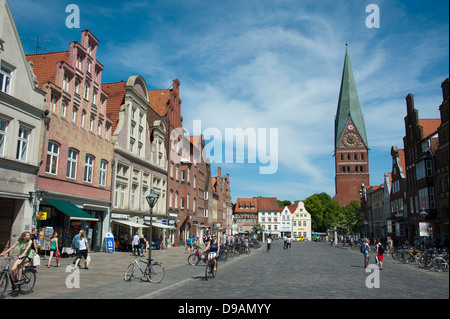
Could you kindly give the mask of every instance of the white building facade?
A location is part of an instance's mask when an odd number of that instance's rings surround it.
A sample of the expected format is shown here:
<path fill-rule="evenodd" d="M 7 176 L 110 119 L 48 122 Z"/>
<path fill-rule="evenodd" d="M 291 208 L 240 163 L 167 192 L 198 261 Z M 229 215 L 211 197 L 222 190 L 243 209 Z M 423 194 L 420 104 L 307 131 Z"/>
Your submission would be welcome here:
<path fill-rule="evenodd" d="M 295 210 L 292 213 L 292 218 L 293 238 L 297 240 L 301 237 L 305 240 L 311 240 L 312 236 L 311 231 L 311 215 L 307 211 L 304 206 L 304 202 L 299 202 L 296 206 Z"/>
<path fill-rule="evenodd" d="M 37 88 L 37 81 L 32 69 L 32 65 L 27 62 L 17 29 L 8 4 L 7 0 L 0 0 L 0 142 L 0 252 L 4 249 L 15 243 L 22 232 L 32 230 L 34 209 L 33 204 L 33 196 L 35 189 L 36 174 L 39 166 L 39 142 L 41 131 L 41 124 L 43 116 L 43 107 L 45 92 Z"/>
<path fill-rule="evenodd" d="M 281 237 L 287 236 L 293 238 L 293 231 L 292 214 L 291 210 L 293 205 L 289 205 L 281 209 L 280 214 L 280 233 Z"/>

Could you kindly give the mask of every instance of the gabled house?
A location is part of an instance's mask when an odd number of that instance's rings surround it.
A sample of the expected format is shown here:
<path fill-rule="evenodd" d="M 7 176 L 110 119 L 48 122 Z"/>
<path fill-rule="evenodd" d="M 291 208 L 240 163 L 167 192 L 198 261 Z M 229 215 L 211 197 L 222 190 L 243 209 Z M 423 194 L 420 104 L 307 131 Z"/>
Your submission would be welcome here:
<path fill-rule="evenodd" d="M 433 228 L 433 232 L 440 231 L 434 226 L 437 216 L 437 206 L 435 186 L 435 156 L 439 144 L 438 135 L 438 128 L 441 122 L 441 119 L 419 119 L 418 111 L 414 105 L 414 96 L 409 93 L 406 97 L 407 114 L 404 119 L 405 125 L 405 135 L 403 139 L 405 158 L 407 185 L 408 225 L 408 231 L 409 241 L 413 242 L 420 237 L 419 230 L 419 222 L 428 222 Z M 423 218 L 419 213 L 423 211 L 427 213 L 426 218 Z"/>
<path fill-rule="evenodd" d="M 292 213 L 292 218 L 293 238 L 297 240 L 301 237 L 306 241 L 306 240 L 310 241 L 312 238 L 312 230 L 311 215 L 306 209 L 303 202 L 299 202 L 294 205 L 295 209 Z"/>
<path fill-rule="evenodd" d="M 82 30 L 80 42 L 72 41 L 67 51 L 27 55 L 27 59 L 31 62 L 40 87 L 46 92 L 44 109 L 49 112 L 50 122 L 47 128 L 44 141 L 44 129 L 41 135 L 41 147 L 39 153 L 44 158 L 39 170 L 37 190 L 42 192 L 40 204 L 40 212 L 47 212 L 47 219 L 39 221 L 39 227 L 52 227 L 59 232 L 61 247 L 71 247 L 71 240 L 77 231 L 85 230 L 90 240 L 91 249 L 99 251 L 104 245 L 105 236 L 109 229 L 111 174 L 111 159 L 113 146 L 110 141 L 111 133 L 111 122 L 106 115 L 107 94 L 102 89 L 102 81 L 103 66 L 97 58 L 98 39 L 88 30 Z"/>
<path fill-rule="evenodd" d="M 280 211 L 276 197 L 257 197 L 258 219 L 259 223 L 263 228 L 263 240 L 265 241 L 268 236 L 277 237 L 281 237 L 280 226 Z"/>
<path fill-rule="evenodd" d="M 113 187 L 111 215 L 111 228 L 119 242 L 124 243 L 137 232 L 149 238 L 161 238 L 167 240 L 166 230 L 175 228 L 168 225 L 167 216 L 167 156 L 165 138 L 167 130 L 163 120 L 147 121 L 148 108 L 150 107 L 147 85 L 144 79 L 140 76 L 130 76 L 127 81 L 103 84 L 103 87 L 110 97 L 107 106 L 107 115 L 112 121 L 112 135 L 111 139 L 114 149 L 112 160 L 115 168 L 112 181 Z M 150 218 L 150 208 L 145 198 L 150 192 L 152 187 L 159 197 L 153 210 L 152 235 L 149 230 Z"/>
<path fill-rule="evenodd" d="M 292 213 L 296 210 L 297 206 L 297 204 L 292 204 L 294 205 L 289 205 L 281 208 L 280 211 L 280 236 L 283 237 L 285 236 L 293 238 L 293 218 Z"/>
<path fill-rule="evenodd" d="M 258 217 L 257 198 L 237 198 L 233 214 L 233 218 L 237 227 L 236 232 L 240 234 L 244 234 L 247 232 L 253 232 L 253 227 L 257 224 Z"/>
<path fill-rule="evenodd" d="M 392 186 L 390 192 L 390 209 L 391 214 L 387 226 L 387 233 L 391 238 L 404 242 L 406 238 L 406 231 L 408 219 L 407 202 L 407 184 L 404 151 L 403 149 L 398 149 L 397 145 L 391 148 L 392 163 L 391 180 Z"/>
<path fill-rule="evenodd" d="M 33 66 L 27 61 L 9 5 L 6 0 L 0 0 L 0 139 L 0 253 L 12 243 L 15 243 L 23 231 L 30 231 L 36 226 L 37 216 L 35 188 L 36 176 L 40 163 L 41 156 L 39 152 L 41 128 L 41 123 L 44 116 L 43 108 L 45 92 L 38 87 L 38 81 L 33 72 Z"/>

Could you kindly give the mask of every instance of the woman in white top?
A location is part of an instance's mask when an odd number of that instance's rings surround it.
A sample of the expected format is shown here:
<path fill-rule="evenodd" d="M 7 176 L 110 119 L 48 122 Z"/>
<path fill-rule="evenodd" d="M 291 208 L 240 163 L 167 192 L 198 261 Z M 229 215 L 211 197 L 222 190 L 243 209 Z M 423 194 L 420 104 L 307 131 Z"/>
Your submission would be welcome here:
<path fill-rule="evenodd" d="M 80 232 L 80 235 L 78 241 L 79 248 L 78 257 L 75 263 L 75 269 L 77 269 L 79 261 L 80 261 L 81 257 L 84 257 L 85 261 L 84 260 L 85 265 L 85 269 L 88 269 L 87 264 L 87 259 L 89 252 L 89 246 L 87 241 L 85 237 L 85 233 L 82 229 Z"/>

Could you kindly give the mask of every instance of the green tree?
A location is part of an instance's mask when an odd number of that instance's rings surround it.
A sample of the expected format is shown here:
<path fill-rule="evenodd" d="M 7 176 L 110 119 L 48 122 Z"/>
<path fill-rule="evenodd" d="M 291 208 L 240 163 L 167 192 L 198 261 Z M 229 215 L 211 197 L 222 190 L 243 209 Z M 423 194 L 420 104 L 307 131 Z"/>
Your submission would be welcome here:
<path fill-rule="evenodd" d="M 283 201 L 278 200 L 278 204 L 280 208 L 283 207 L 287 206 L 292 204 L 291 201 L 287 200 L 283 200 Z"/>
<path fill-rule="evenodd" d="M 320 194 L 315 194 L 303 200 L 306 210 L 311 214 L 312 224 L 312 230 L 319 232 L 325 232 L 332 227 L 334 227 L 340 219 L 342 215 L 342 207 L 326 193 L 318 193 Z"/>

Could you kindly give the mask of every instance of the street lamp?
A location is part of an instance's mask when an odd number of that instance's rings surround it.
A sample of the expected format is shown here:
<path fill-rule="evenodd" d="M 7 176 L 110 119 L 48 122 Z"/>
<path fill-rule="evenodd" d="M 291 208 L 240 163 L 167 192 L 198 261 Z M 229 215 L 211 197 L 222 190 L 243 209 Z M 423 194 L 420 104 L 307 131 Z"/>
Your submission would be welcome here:
<path fill-rule="evenodd" d="M 419 212 L 420 217 L 421 215 L 422 220 L 426 220 L 425 219 L 428 214 L 425 210 L 425 207 L 424 209 L 423 207 L 421 212 Z"/>
<path fill-rule="evenodd" d="M 43 141 L 41 158 L 38 164 L 38 168 L 36 174 L 35 184 L 35 188 L 33 196 L 33 209 L 32 224 L 32 228 L 37 228 L 37 218 L 39 206 L 38 192 L 38 188 L 39 174 L 40 168 L 44 160 L 44 156 L 46 140 L 47 130 L 49 129 L 49 125 L 51 121 L 51 119 L 49 116 L 49 110 L 45 110 L 43 116 L 44 114 L 44 136 Z"/>
<path fill-rule="evenodd" d="M 152 242 L 152 223 L 153 207 L 155 206 L 158 199 L 158 195 L 154 193 L 154 189 L 152 186 L 150 193 L 150 194 L 145 197 L 150 208 L 150 240 L 149 255 L 148 259 L 150 263 L 151 262 Z"/>

